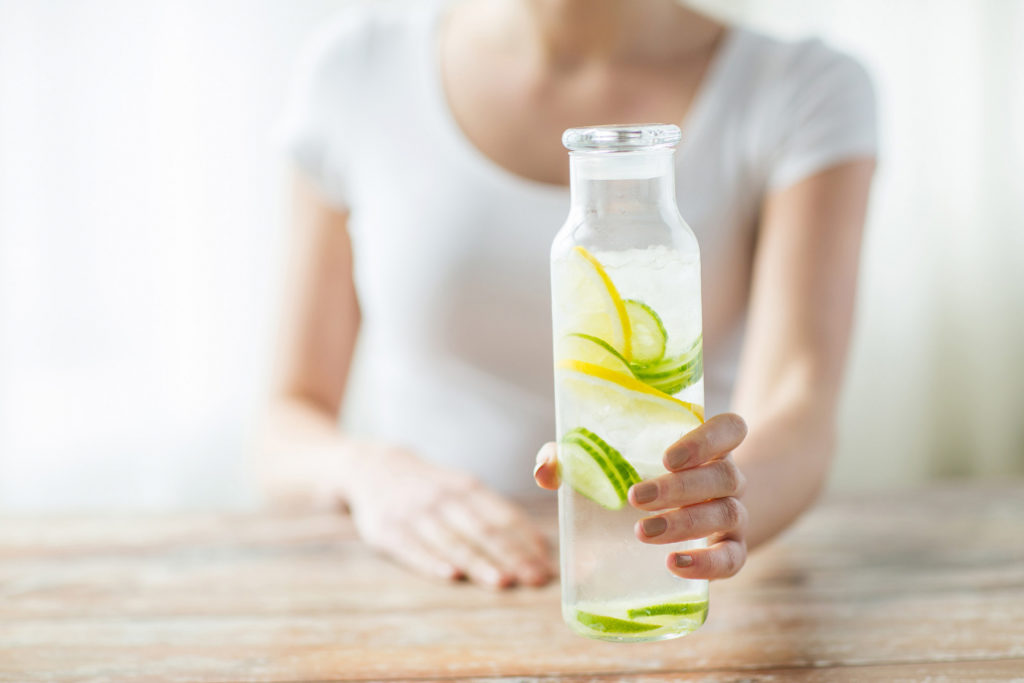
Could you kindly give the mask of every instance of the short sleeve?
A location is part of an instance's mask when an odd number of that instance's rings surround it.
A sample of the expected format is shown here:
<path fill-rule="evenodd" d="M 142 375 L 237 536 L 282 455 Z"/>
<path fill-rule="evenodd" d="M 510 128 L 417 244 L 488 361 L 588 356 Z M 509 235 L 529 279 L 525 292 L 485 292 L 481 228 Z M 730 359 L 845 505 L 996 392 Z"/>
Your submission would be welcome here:
<path fill-rule="evenodd" d="M 792 84 L 778 111 L 776 143 L 772 152 L 767 184 L 769 190 L 782 189 L 838 163 L 858 158 L 874 158 L 877 154 L 877 119 L 874 87 L 866 70 L 853 58 L 830 49 L 815 40 L 803 49 L 788 70 L 785 78 Z"/>
<path fill-rule="evenodd" d="M 328 201 L 339 207 L 348 207 L 350 203 L 348 146 L 345 139 L 347 114 L 346 107 L 347 94 L 354 86 L 356 49 L 359 41 L 356 17 L 345 15 L 320 31 L 303 49 L 294 67 L 282 115 L 275 132 L 277 143 L 293 164 L 301 170 Z"/>

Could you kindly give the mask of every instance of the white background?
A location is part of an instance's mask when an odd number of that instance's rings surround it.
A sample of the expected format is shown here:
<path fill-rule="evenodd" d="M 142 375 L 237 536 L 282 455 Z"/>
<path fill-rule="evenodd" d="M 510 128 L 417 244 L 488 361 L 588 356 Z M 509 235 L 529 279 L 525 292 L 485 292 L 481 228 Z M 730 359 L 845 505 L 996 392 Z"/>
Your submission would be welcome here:
<path fill-rule="evenodd" d="M 267 385 L 286 237 L 284 165 L 271 140 L 292 63 L 303 38 L 343 3 L 339 0 L 234 0 L 155 2 L 128 0 L 0 0 L 0 510 L 245 506 L 255 500 L 245 476 L 246 445 Z M 935 476 L 1024 472 L 1024 53 L 1024 1 L 903 0 L 896 2 L 761 0 L 700 3 L 781 35 L 820 34 L 863 59 L 875 76 L 881 100 L 883 155 L 865 250 L 859 320 L 842 414 L 842 441 L 832 485 L 845 488 L 902 486 Z"/>

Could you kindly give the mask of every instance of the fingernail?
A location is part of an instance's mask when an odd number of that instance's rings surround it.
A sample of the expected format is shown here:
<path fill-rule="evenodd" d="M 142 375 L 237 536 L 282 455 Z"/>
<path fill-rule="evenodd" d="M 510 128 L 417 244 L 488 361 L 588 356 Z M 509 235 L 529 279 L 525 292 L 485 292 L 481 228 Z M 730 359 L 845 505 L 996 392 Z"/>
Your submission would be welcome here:
<path fill-rule="evenodd" d="M 667 523 L 665 519 L 660 517 L 655 517 L 642 520 L 641 524 L 644 535 L 648 537 L 652 537 L 662 534 L 667 528 Z"/>
<path fill-rule="evenodd" d="M 645 482 L 633 486 L 633 495 L 636 502 L 640 504 L 650 503 L 657 498 L 658 488 L 656 484 L 652 482 Z"/>
<path fill-rule="evenodd" d="M 687 567 L 693 564 L 693 560 L 691 556 L 682 554 L 677 554 L 674 559 L 675 566 L 680 568 Z"/>
<path fill-rule="evenodd" d="M 668 469 L 672 470 L 676 470 L 684 468 L 690 460 L 693 454 L 693 449 L 687 446 L 680 447 L 677 445 L 666 454 L 665 463 Z"/>

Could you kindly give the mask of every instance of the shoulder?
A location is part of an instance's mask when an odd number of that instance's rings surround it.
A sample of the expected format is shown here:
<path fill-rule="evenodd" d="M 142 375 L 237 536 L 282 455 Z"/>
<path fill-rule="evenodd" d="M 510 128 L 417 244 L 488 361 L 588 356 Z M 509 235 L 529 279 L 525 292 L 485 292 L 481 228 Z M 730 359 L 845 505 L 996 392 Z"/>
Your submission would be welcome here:
<path fill-rule="evenodd" d="M 752 52 L 777 76 L 786 75 L 796 80 L 832 69 L 863 71 L 858 61 L 850 55 L 828 44 L 817 37 L 789 40 L 770 36 L 747 28 L 739 29 L 743 32 Z"/>
<path fill-rule="evenodd" d="M 734 131 L 744 142 L 744 159 L 758 186 L 777 189 L 786 186 L 836 163 L 853 158 L 876 156 L 878 135 L 875 90 L 868 72 L 858 60 L 818 39 L 782 40 L 744 28 L 737 28 L 727 88 L 727 107 Z"/>
<path fill-rule="evenodd" d="M 387 87 L 409 87 L 409 64 L 418 56 L 417 39 L 428 9 L 438 0 L 356 0 L 345 4 L 344 8 L 321 26 L 303 46 L 294 65 L 287 97 L 276 134 L 294 162 L 307 173 L 325 195 L 340 205 L 348 205 L 350 188 L 348 163 L 357 142 L 354 131 L 365 130 L 365 123 L 374 121 L 384 100 L 380 92 Z"/>
<path fill-rule="evenodd" d="M 831 100 L 840 100 L 845 107 L 854 106 L 864 112 L 873 111 L 875 104 L 874 86 L 867 70 L 855 57 L 831 46 L 819 39 L 783 40 L 743 28 L 741 32 L 742 50 L 751 94 L 762 105 L 771 110 L 782 110 L 791 115 L 793 107 L 800 109 Z"/>
<path fill-rule="evenodd" d="M 325 77 L 332 75 L 351 74 L 381 65 L 397 54 L 417 35 L 416 30 L 426 18 L 434 3 L 412 0 L 353 0 L 315 31 L 306 43 L 299 57 L 299 70 Z"/>

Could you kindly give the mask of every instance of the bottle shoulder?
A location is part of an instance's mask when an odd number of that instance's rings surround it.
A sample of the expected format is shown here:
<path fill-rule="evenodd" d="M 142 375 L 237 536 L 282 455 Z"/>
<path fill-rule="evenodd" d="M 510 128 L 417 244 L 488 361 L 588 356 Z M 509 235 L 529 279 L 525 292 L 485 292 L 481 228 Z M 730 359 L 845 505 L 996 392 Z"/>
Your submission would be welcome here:
<path fill-rule="evenodd" d="M 672 215 L 633 216 L 629 215 L 594 216 L 572 212 L 554 238 L 551 253 L 553 259 L 566 254 L 575 246 L 582 246 L 591 251 L 609 252 L 656 248 L 665 248 L 684 254 L 699 254 L 699 246 L 695 233 L 677 211 Z"/>

